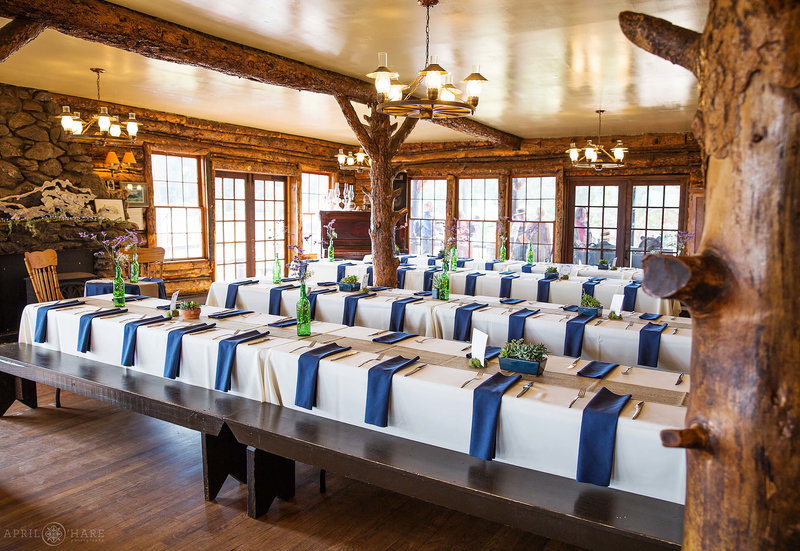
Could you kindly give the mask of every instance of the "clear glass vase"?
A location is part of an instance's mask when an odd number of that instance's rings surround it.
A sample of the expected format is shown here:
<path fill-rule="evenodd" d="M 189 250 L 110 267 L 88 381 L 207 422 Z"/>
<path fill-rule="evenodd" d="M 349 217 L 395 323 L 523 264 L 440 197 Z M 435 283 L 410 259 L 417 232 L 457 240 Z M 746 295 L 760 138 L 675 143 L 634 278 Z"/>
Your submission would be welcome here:
<path fill-rule="evenodd" d="M 301 283 L 300 288 L 300 297 L 296 305 L 297 333 L 298 336 L 309 336 L 311 332 L 310 327 L 311 320 L 310 317 L 310 303 L 306 295 L 306 288 L 305 283 Z"/>
<path fill-rule="evenodd" d="M 114 307 L 123 307 L 125 304 L 125 283 L 122 274 L 121 266 L 117 265 L 115 267 L 115 277 L 113 283 L 113 295 L 112 302 Z"/>

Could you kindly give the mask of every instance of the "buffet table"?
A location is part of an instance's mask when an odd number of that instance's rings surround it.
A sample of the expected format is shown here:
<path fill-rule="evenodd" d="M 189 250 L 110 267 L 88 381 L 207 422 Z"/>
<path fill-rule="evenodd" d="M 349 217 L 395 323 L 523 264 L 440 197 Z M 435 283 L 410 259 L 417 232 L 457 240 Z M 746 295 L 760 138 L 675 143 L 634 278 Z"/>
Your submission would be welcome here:
<path fill-rule="evenodd" d="M 247 312 L 227 320 L 203 320 L 218 324 L 206 332 L 185 335 L 180 346 L 181 356 L 177 379 L 193 385 L 214 388 L 219 339 L 231 337 L 236 330 L 270 329 L 270 339 L 235 347 L 230 393 L 294 408 L 299 355 L 329 341 L 353 348 L 352 352 L 323 359 L 319 363 L 316 405 L 310 413 L 465 453 L 469 448 L 473 389 L 498 369 L 497 359 L 489 362 L 484 376 L 467 366 L 463 342 L 411 337 L 394 345 L 373 343 L 375 329 L 314 321 L 311 338 L 297 339 L 294 328 L 264 327 L 283 316 Z M 517 397 L 526 377 L 512 386 L 502 397 L 497 434 L 496 460 L 574 479 L 583 408 L 601 388 L 634 395 L 621 412 L 618 422 L 611 487 L 678 503 L 684 502 L 685 455 L 682 450 L 661 447 L 659 433 L 661 429 L 683 426 L 689 377 L 676 387 L 674 374 L 646 369 L 616 367 L 602 380 L 575 376 L 585 362 L 574 365 L 570 358 L 553 355 L 548 360 L 546 372 L 525 395 Z M 84 304 L 49 311 L 46 320 L 46 341 L 36 345 L 122 367 L 120 357 L 125 324 L 160 313 L 154 307 L 164 302 L 152 298 L 129 303 L 127 312 L 94 319 L 90 327 L 94 337 L 88 352 L 78 352 L 76 343 L 80 316 L 110 306 L 110 295 L 85 299 Z M 418 355 L 426 367 L 408 378 L 401 373 L 392 378 L 388 425 L 385 429 L 363 422 L 368 370 L 382 359 L 400 354 L 408 358 Z M 167 336 L 183 322 L 171 321 L 139 327 L 132 369 L 157 375 L 164 372 Z M 19 342 L 33 344 L 38 305 L 28 305 L 22 316 Z M 646 403 L 637 419 L 632 419 L 635 402 L 643 399 Z M 223 312 L 222 308 L 204 306 L 203 315 Z M 577 388 L 585 390 L 585 396 L 575 401 Z"/>

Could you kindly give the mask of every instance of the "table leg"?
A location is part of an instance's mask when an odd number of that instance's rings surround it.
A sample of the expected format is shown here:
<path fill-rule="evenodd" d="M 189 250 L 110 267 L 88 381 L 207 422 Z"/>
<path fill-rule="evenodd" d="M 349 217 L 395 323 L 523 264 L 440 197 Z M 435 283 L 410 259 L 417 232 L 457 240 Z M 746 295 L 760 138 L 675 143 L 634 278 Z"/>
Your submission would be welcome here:
<path fill-rule="evenodd" d="M 293 460 L 276 455 L 248 446 L 247 451 L 247 473 L 248 495 L 247 511 L 250 518 L 257 518 L 266 513 L 276 497 L 286 500 L 294 498 L 295 492 L 295 465 Z"/>
<path fill-rule="evenodd" d="M 224 423 L 218 436 L 202 433 L 202 449 L 204 489 L 205 499 L 209 501 L 214 500 L 229 474 L 242 483 L 246 483 L 246 459 L 245 446 L 237 441 L 227 425 Z"/>
<path fill-rule="evenodd" d="M 0 373 L 0 415 L 2 415 L 8 410 L 16 399 L 30 408 L 36 408 L 38 404 L 36 386 L 35 382 L 4 373 Z"/>

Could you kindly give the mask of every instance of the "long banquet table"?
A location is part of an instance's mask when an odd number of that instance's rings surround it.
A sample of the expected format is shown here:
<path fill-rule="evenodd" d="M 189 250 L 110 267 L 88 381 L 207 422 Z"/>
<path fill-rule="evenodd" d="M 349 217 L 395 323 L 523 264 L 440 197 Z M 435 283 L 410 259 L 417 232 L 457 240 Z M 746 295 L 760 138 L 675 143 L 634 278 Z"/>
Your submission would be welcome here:
<path fill-rule="evenodd" d="M 407 305 L 404 330 L 426 336 L 448 339 L 453 338 L 453 326 L 457 306 L 472 302 L 487 303 L 490 307 L 473 313 L 472 326 L 489 334 L 489 345 L 500 346 L 506 341 L 510 314 L 522 308 L 541 309 L 540 315 L 528 317 L 524 327 L 525 341 L 543 343 L 554 353 L 563 354 L 567 318 L 576 314 L 564 311 L 556 304 L 528 301 L 513 305 L 502 305 L 496 296 L 475 296 L 451 295 L 451 302 L 440 301 L 425 297 L 421 300 Z M 585 328 L 581 359 L 608 361 L 634 366 L 638 360 L 639 330 L 647 323 L 636 314 L 624 315 L 622 321 L 608 320 L 590 322 Z M 658 367 L 670 370 L 685 372 L 689 370 L 692 331 L 690 319 L 663 315 L 657 323 L 669 323 L 661 338 Z M 377 292 L 374 298 L 359 300 L 354 324 L 379 329 L 390 329 L 391 304 L 397 299 L 414 296 L 411 290 L 390 289 Z M 239 287 L 236 306 L 258 312 L 268 312 L 269 290 L 275 285 L 265 282 Z M 316 320 L 341 324 L 345 297 L 350 293 L 332 292 L 317 296 Z M 227 282 L 214 282 L 210 289 L 206 304 L 212 306 L 224 306 L 228 287 Z M 290 289 L 282 292 L 280 314 L 286 316 L 294 316 L 299 289 Z"/>
<path fill-rule="evenodd" d="M 214 331 L 183 336 L 178 381 L 214 389 L 219 339 L 241 329 L 270 329 L 272 339 L 252 345 L 242 344 L 236 348 L 230 393 L 297 409 L 294 402 L 298 358 L 307 348 L 298 344 L 335 342 L 352 348 L 357 354 L 322 360 L 319 365 L 317 406 L 310 413 L 465 453 L 469 447 L 473 390 L 478 383 L 461 386 L 477 372 L 467 366 L 463 342 L 434 339 L 408 339 L 392 346 L 371 342 L 375 331 L 371 328 L 316 321 L 312 325 L 312 337 L 297 339 L 294 326 L 282 329 L 264 326 L 283 317 L 256 312 L 218 321 Z M 582 363 L 570 370 L 571 359 L 555 355 L 549 357 L 546 370 L 526 395 L 515 397 L 529 376 L 515 384 L 502 396 L 497 435 L 497 460 L 574 479 L 583 406 L 604 386 L 615 393 L 630 393 L 634 396 L 622 410 L 618 422 L 611 487 L 678 503 L 684 501 L 685 461 L 683 450 L 662 447 L 658 436 L 661 429 L 683 426 L 690 381 L 688 377 L 676 388 L 674 373 L 633 367 L 626 375 L 620 365 L 601 381 L 575 376 Z M 80 316 L 110 305 L 110 295 L 87 298 L 84 305 L 72 308 L 51 310 L 47 317 L 47 341 L 38 345 L 153 375 L 163 374 L 168 331 L 183 324 L 174 320 L 158 327 L 140 326 L 135 349 L 135 362 L 131 369 L 121 366 L 120 359 L 124 323 L 161 312 L 153 308 L 165 302 L 154 298 L 130 303 L 125 315 L 93 319 L 91 349 L 86 353 L 77 352 L 76 342 Z M 363 422 L 368 368 L 378 363 L 379 353 L 388 358 L 398 354 L 408 357 L 418 356 L 429 365 L 409 378 L 400 373 L 392 379 L 388 427 L 380 428 Z M 38 305 L 29 305 L 22 314 L 19 341 L 32 344 Z M 639 417 L 631 420 L 635 403 L 639 400 L 647 401 Z M 578 388 L 586 389 L 586 395 L 569 408 Z M 497 360 L 491 360 L 484 378 L 498 370 Z M 203 316 L 225 309 L 204 305 Z"/>

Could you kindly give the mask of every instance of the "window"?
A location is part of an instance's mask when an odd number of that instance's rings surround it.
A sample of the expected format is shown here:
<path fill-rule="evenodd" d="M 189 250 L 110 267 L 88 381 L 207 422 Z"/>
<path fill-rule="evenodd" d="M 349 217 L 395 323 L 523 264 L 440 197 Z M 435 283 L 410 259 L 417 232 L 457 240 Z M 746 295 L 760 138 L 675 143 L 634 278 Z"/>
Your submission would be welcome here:
<path fill-rule="evenodd" d="M 618 210 L 619 186 L 615 185 L 594 184 L 575 186 L 573 236 L 573 263 L 590 264 L 597 264 L 601 258 L 607 260 L 611 263 L 617 256 Z"/>
<path fill-rule="evenodd" d="M 498 181 L 495 177 L 490 179 L 459 179 L 459 207 L 458 248 L 459 256 L 463 256 L 475 258 L 496 258 L 496 248 L 498 213 Z"/>
<path fill-rule="evenodd" d="M 260 175 L 217 172 L 215 176 L 215 202 L 216 280 L 232 280 L 247 277 L 263 277 L 270 273 L 276 255 L 285 260 L 285 205 L 284 196 L 285 180 L 278 178 Z"/>
<path fill-rule="evenodd" d="M 650 252 L 666 254 L 677 254 L 677 236 L 680 219 L 681 185 L 633 185 L 631 224 L 631 238 L 628 250 L 632 266 L 641 268 L 641 262 L 646 252 Z"/>
<path fill-rule="evenodd" d="M 153 154 L 151 160 L 156 226 L 156 241 L 158 246 L 165 248 L 165 260 L 204 258 L 205 254 L 203 208 L 200 180 L 200 159 L 196 157 L 184 157 L 171 155 Z"/>
<path fill-rule="evenodd" d="M 328 175 L 308 173 L 303 173 L 301 180 L 302 210 L 302 225 L 303 237 L 312 236 L 309 242 L 318 244 L 320 256 L 321 255 L 322 231 L 319 212 L 325 209 L 327 204 L 326 199 L 327 194 L 330 187 L 330 178 Z"/>
<path fill-rule="evenodd" d="M 509 241 L 509 258 L 525 261 L 529 244 L 533 246 L 534 262 L 552 262 L 553 246 L 553 231 L 555 219 L 555 199 L 556 181 L 555 177 L 525 177 L 512 179 L 512 199 Z"/>
<path fill-rule="evenodd" d="M 443 244 L 446 210 L 447 180 L 411 180 L 411 212 L 409 220 L 409 254 L 433 254 L 441 249 Z"/>

